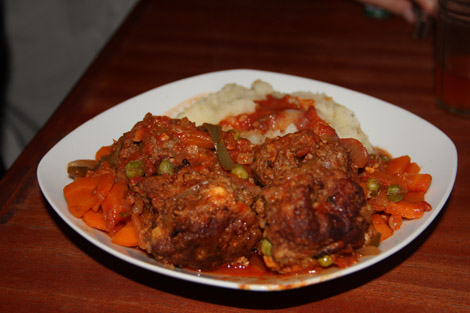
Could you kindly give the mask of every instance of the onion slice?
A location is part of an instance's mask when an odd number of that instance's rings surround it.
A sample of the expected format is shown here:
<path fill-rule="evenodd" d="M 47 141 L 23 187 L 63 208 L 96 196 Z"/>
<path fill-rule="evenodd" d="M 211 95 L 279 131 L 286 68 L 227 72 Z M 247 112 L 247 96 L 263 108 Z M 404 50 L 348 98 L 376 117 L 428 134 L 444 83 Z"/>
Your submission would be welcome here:
<path fill-rule="evenodd" d="M 94 160 L 82 159 L 84 160 L 77 160 L 69 162 L 67 168 L 67 173 L 73 178 L 80 177 L 84 177 L 88 171 L 94 169 L 98 165 L 98 161 Z"/>
<path fill-rule="evenodd" d="M 359 140 L 352 138 L 342 138 L 339 140 L 341 145 L 347 150 L 352 160 L 354 166 L 358 168 L 362 168 L 365 167 L 369 159 L 369 155 L 367 150 L 362 144 Z"/>

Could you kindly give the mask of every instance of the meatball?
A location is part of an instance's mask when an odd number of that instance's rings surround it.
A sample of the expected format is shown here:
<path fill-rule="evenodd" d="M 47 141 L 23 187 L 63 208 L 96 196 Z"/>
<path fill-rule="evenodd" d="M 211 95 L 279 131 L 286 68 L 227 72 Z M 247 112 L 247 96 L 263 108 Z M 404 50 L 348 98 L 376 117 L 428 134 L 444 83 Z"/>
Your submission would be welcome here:
<path fill-rule="evenodd" d="M 118 157 L 115 162 L 121 177 L 125 177 L 125 167 L 131 161 L 137 161 L 141 163 L 145 171 L 145 176 L 157 175 L 159 164 L 164 160 L 170 160 L 174 166 L 181 166 L 188 163 L 193 166 L 200 165 L 210 167 L 214 167 L 218 165 L 217 155 L 214 152 L 214 144 L 209 134 L 187 119 L 172 119 L 166 116 L 154 116 L 148 112 L 143 120 L 139 122 L 128 132 L 123 134 L 115 144 L 115 149 L 118 153 Z"/>
<path fill-rule="evenodd" d="M 297 168 L 303 163 L 312 160 L 327 169 L 338 169 L 346 173 L 350 176 L 354 175 L 352 163 L 347 150 L 342 146 L 337 137 L 332 137 L 327 140 L 315 134 L 313 130 L 308 129 L 273 139 L 267 139 L 265 143 L 257 147 L 254 152 L 254 160 L 251 166 L 253 174 L 258 182 L 262 185 L 267 185 L 271 184 L 285 172 Z"/>
<path fill-rule="evenodd" d="M 178 119 L 148 114 L 128 132 L 124 134 L 114 145 L 117 157 L 114 163 L 120 179 L 127 181 L 132 195 L 132 201 L 142 212 L 139 217 L 141 233 L 144 248 L 158 260 L 167 264 L 198 269 L 212 269 L 225 263 L 233 263 L 246 262 L 250 253 L 255 250 L 262 234 L 259 225 L 259 219 L 252 206 L 261 189 L 247 180 L 243 180 L 223 170 L 218 158 L 213 140 L 205 128 L 196 126 L 186 118 Z M 251 162 L 251 144 L 242 140 L 234 141 L 234 135 L 223 133 L 227 148 L 236 161 Z"/>
<path fill-rule="evenodd" d="M 204 169 L 197 171 L 190 167 L 185 167 L 172 176 L 168 175 L 154 176 L 141 182 L 138 187 L 141 192 L 152 200 L 152 209 L 142 214 L 143 236 L 146 243 L 148 252 L 154 255 L 156 259 L 168 264 L 173 264 L 179 267 L 189 267 L 197 269 L 213 269 L 225 263 L 234 263 L 246 261 L 249 254 L 255 250 L 262 234 L 259 225 L 259 220 L 256 214 L 251 208 L 255 198 L 260 192 L 259 188 L 247 181 L 222 171 Z"/>
<path fill-rule="evenodd" d="M 364 194 L 361 187 L 338 170 L 330 170 L 319 166 L 313 162 L 308 162 L 301 167 L 283 174 L 284 179 L 263 188 L 261 204 L 264 221 L 264 237 L 272 246 L 269 255 L 265 255 L 265 261 L 267 266 L 274 270 L 282 273 L 297 272 L 314 268 L 317 264 L 316 258 L 325 255 L 329 255 L 363 246 L 366 230 L 368 226 L 366 220 L 362 215 L 362 209 L 366 204 Z"/>
<path fill-rule="evenodd" d="M 318 266 L 317 260 L 320 256 L 348 253 L 364 245 L 366 231 L 369 225 L 364 209 L 366 202 L 362 188 L 351 178 L 355 173 L 348 154 L 336 141 L 326 142 L 311 132 L 303 131 L 270 141 L 256 150 L 252 169 L 258 180 L 264 184 L 261 197 L 256 204 L 256 209 L 262 219 L 264 242 L 260 245 L 266 265 L 273 270 L 282 273 L 291 273 L 309 270 Z M 261 248 L 267 242 L 270 249 Z"/>

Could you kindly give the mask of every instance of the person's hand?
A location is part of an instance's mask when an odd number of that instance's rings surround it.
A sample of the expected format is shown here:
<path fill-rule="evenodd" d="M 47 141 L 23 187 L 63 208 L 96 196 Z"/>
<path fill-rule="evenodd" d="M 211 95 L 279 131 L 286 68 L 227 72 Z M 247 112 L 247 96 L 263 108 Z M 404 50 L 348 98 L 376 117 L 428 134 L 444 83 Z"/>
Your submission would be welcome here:
<path fill-rule="evenodd" d="M 413 3 L 414 3 L 420 6 L 424 14 L 435 16 L 437 11 L 437 0 L 357 0 L 360 2 L 370 4 L 384 9 L 394 14 L 401 16 L 410 23 L 416 23 L 417 19 L 416 15 L 413 9 Z"/>

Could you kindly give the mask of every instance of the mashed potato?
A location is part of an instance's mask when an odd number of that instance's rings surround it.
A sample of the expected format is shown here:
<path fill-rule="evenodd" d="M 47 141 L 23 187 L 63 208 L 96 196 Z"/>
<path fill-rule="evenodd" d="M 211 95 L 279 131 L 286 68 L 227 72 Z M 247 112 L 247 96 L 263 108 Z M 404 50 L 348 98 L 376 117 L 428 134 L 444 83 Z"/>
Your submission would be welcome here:
<path fill-rule="evenodd" d="M 276 97 L 283 97 L 285 94 L 274 90 L 270 84 L 260 80 L 256 80 L 249 89 L 234 83 L 225 85 L 221 90 L 200 99 L 193 104 L 183 110 L 177 117 L 180 118 L 185 117 L 199 125 L 206 123 L 216 124 L 227 117 L 254 112 L 256 108 L 255 100 L 264 100 L 269 93 Z M 330 97 L 323 93 L 315 93 L 303 91 L 298 91 L 290 95 L 307 99 L 313 99 L 315 108 L 319 117 L 332 126 L 336 131 L 339 137 L 344 138 L 354 138 L 360 141 L 366 148 L 369 152 L 373 152 L 373 147 L 369 141 L 368 137 L 362 130 L 359 122 L 354 113 L 349 109 L 336 102 Z M 278 129 L 271 131 L 263 136 L 253 131 L 246 132 L 242 132 L 241 135 L 256 144 L 262 143 L 265 137 L 271 138 L 298 131 L 294 124 L 290 124 L 282 130 Z"/>
<path fill-rule="evenodd" d="M 251 89 L 249 89 L 234 83 L 225 85 L 221 90 L 200 99 L 190 106 L 185 108 L 177 117 L 179 118 L 186 117 L 198 125 L 205 123 L 209 123 L 216 124 L 228 116 L 235 116 L 244 113 L 250 113 L 255 111 L 256 107 L 254 100 L 264 99 L 266 95 L 273 92 L 271 85 L 261 81 L 257 81 L 252 84 Z"/>

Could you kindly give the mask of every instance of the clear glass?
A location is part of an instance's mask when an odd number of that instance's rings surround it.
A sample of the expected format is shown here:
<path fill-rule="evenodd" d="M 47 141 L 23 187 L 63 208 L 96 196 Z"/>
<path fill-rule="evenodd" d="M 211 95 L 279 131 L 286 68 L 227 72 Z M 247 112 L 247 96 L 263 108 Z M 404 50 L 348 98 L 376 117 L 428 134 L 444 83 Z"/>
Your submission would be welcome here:
<path fill-rule="evenodd" d="M 435 95 L 438 105 L 452 112 L 466 115 L 470 115 L 470 0 L 439 0 L 439 6 L 437 24 L 435 55 Z"/>

